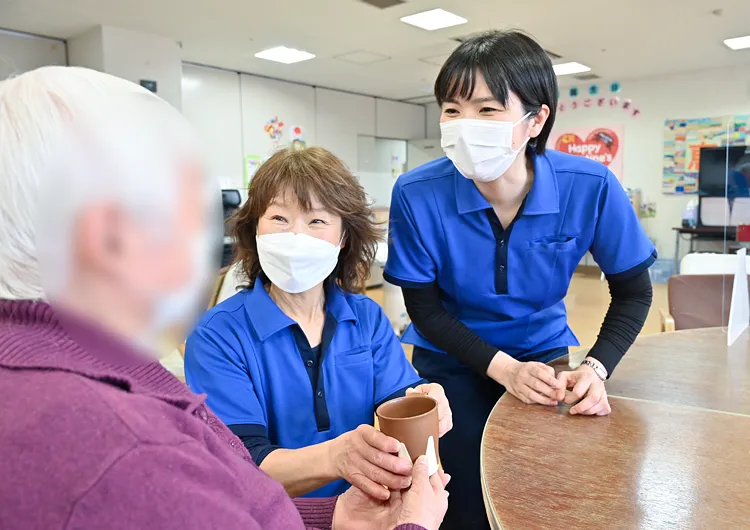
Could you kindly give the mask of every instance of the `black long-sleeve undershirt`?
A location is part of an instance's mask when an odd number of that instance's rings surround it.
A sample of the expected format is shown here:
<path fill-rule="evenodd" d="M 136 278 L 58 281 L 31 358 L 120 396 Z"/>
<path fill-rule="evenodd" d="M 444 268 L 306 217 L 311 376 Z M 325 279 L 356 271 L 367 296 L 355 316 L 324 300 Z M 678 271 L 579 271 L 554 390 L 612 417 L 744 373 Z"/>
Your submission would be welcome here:
<path fill-rule="evenodd" d="M 415 326 L 433 345 L 458 359 L 484 376 L 491 361 L 499 350 L 482 339 L 445 309 L 440 301 L 440 288 L 436 281 L 421 288 L 402 288 L 408 313 Z M 589 354 L 603 364 L 610 375 L 637 337 L 645 322 L 652 302 L 653 292 L 649 275 L 647 270 L 629 279 L 607 278 L 612 299 L 601 327 L 598 339 Z"/>

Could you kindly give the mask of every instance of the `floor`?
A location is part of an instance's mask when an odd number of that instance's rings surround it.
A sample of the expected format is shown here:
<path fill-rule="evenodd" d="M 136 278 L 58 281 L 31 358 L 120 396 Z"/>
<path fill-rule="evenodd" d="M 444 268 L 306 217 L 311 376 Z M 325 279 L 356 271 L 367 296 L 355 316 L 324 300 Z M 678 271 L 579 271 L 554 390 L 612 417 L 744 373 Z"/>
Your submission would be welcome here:
<path fill-rule="evenodd" d="M 575 274 L 571 283 L 568 295 L 565 300 L 568 311 L 569 324 L 580 341 L 582 348 L 590 348 L 595 342 L 602 322 L 610 302 L 610 298 L 607 281 L 601 281 L 599 276 L 595 276 L 588 274 Z M 668 307 L 666 284 L 654 284 L 654 297 L 651 310 L 643 329 L 642 334 L 652 334 L 660 332 L 660 324 L 659 309 L 667 311 Z M 382 303 L 383 295 L 383 288 L 369 289 L 367 294 L 378 303 Z M 406 347 L 408 357 L 411 353 L 410 347 Z"/>

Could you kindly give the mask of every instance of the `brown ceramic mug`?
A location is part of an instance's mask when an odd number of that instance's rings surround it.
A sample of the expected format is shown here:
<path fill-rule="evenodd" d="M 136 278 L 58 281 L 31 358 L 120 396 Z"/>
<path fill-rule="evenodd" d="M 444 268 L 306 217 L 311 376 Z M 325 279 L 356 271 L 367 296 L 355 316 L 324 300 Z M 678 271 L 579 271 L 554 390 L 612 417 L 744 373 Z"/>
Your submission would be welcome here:
<path fill-rule="evenodd" d="M 379 406 L 376 411 L 381 432 L 403 443 L 406 447 L 413 462 L 420 456 L 425 455 L 429 436 L 434 440 L 436 456 L 438 455 L 439 426 L 438 407 L 437 401 L 430 397 L 422 395 L 411 395 L 404 397 L 393 399 Z"/>

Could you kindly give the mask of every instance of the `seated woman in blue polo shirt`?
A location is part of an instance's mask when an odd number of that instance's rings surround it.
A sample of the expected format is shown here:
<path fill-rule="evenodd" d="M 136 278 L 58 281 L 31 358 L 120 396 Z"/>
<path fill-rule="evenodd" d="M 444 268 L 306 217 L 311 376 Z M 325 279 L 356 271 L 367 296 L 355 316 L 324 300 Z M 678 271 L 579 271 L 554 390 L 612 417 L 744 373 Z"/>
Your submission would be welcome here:
<path fill-rule="evenodd" d="M 443 385 L 454 412 L 455 428 L 440 443 L 441 460 L 447 472 L 452 474 L 450 505 L 442 528 L 468 530 L 489 528 L 483 508 L 480 475 L 480 447 L 483 428 L 493 406 L 506 390 L 524 402 L 552 406 L 562 402 L 573 405 L 570 414 L 603 415 L 611 413 L 604 383 L 633 342 L 646 320 L 653 293 L 647 269 L 656 259 L 655 248 L 645 234 L 622 186 L 605 166 L 590 160 L 545 149 L 557 108 L 557 81 L 550 59 L 541 46 L 523 33 L 494 31 L 466 40 L 452 53 L 437 77 L 434 93 L 441 108 L 441 143 L 447 155 L 399 177 L 392 194 L 387 281 L 402 286 L 412 324 L 403 340 L 416 346 L 412 360 L 420 375 Z M 564 300 L 575 268 L 589 250 L 607 277 L 612 299 L 597 341 L 582 367 L 558 375 L 545 363 L 568 354 L 568 347 L 578 343 L 567 322 Z"/>
<path fill-rule="evenodd" d="M 452 427 L 450 410 L 441 386 L 423 382 L 409 363 L 387 317 L 374 301 L 358 293 L 368 276 L 379 237 L 362 186 L 341 161 L 323 148 L 279 151 L 258 169 L 249 188 L 249 197 L 235 217 L 238 257 L 247 287 L 208 312 L 188 339 L 185 352 L 186 381 L 195 393 L 206 393 L 208 405 L 248 448 L 256 464 L 285 486 L 290 495 L 332 496 L 342 493 L 350 483 L 373 497 L 387 501 L 390 489 L 402 489 L 410 485 L 411 463 L 394 455 L 400 444 L 373 428 L 375 408 L 381 403 L 409 392 L 424 393 L 438 400 L 441 435 Z"/>

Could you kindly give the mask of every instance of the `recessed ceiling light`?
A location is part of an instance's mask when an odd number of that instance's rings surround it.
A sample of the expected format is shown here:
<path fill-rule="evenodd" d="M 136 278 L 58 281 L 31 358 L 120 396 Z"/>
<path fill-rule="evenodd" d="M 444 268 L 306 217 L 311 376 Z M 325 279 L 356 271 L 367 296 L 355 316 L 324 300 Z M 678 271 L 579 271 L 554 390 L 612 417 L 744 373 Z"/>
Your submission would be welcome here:
<path fill-rule="evenodd" d="M 404 17 L 400 19 L 402 22 L 430 31 L 441 29 L 467 23 L 467 19 L 441 9 L 435 9 L 423 12 Z"/>
<path fill-rule="evenodd" d="M 750 35 L 747 36 L 727 39 L 723 41 L 726 46 L 733 50 L 739 50 L 743 49 L 750 48 Z"/>
<path fill-rule="evenodd" d="M 553 65 L 553 68 L 556 75 L 559 76 L 582 73 L 587 72 L 591 70 L 590 68 L 580 63 L 576 62 L 567 62 Z"/>
<path fill-rule="evenodd" d="M 268 49 L 255 54 L 255 57 L 286 64 L 291 64 L 315 58 L 315 55 L 311 53 L 282 46 L 272 48 Z"/>

